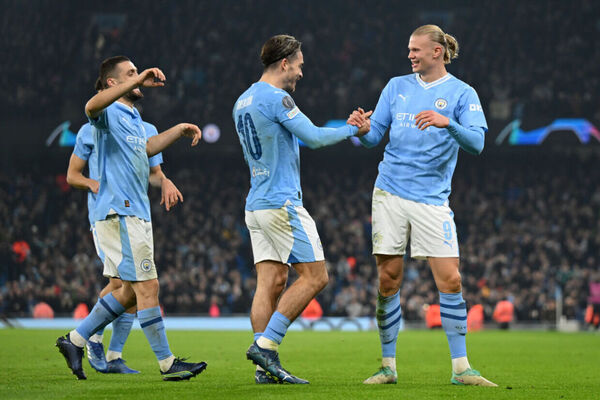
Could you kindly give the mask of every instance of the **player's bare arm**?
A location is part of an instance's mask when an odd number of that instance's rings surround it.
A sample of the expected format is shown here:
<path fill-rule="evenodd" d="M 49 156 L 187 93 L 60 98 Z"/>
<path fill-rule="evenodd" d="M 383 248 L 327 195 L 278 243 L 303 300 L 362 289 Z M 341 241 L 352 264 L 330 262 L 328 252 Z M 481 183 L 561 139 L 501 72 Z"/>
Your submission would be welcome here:
<path fill-rule="evenodd" d="M 146 151 L 149 158 L 161 152 L 183 136 L 192 138 L 191 146 L 196 146 L 201 138 L 201 131 L 199 127 L 193 124 L 185 123 L 181 123 L 159 134 L 148 139 L 146 146 Z"/>
<path fill-rule="evenodd" d="M 98 181 L 88 178 L 83 175 L 83 171 L 87 163 L 87 162 L 74 154 L 72 154 L 69 163 L 66 180 L 68 184 L 78 189 L 89 190 L 96 194 L 98 193 L 99 185 Z"/>
<path fill-rule="evenodd" d="M 183 197 L 181 193 L 172 181 L 166 177 L 160 166 L 150 167 L 149 182 L 152 186 L 161 188 L 161 200 L 160 204 L 165 206 L 166 211 L 168 211 L 180 201 L 183 202 Z"/>
<path fill-rule="evenodd" d="M 139 87 L 157 87 L 164 86 L 164 82 L 166 78 L 163 72 L 158 68 L 151 68 L 144 70 L 141 74 L 137 74 L 137 69 L 133 68 L 127 72 L 127 76 L 123 82 L 119 83 L 113 78 L 108 79 L 109 84 L 113 83 L 115 84 L 106 89 L 102 90 L 92 97 L 87 103 L 85 107 L 87 117 L 96 118 L 108 106 L 132 90 Z"/>
<path fill-rule="evenodd" d="M 419 130 L 424 130 L 430 126 L 433 126 L 439 128 L 444 128 L 448 127 L 449 123 L 449 119 L 446 117 L 434 111 L 430 110 L 426 110 L 419 113 L 415 116 L 415 122 Z"/>

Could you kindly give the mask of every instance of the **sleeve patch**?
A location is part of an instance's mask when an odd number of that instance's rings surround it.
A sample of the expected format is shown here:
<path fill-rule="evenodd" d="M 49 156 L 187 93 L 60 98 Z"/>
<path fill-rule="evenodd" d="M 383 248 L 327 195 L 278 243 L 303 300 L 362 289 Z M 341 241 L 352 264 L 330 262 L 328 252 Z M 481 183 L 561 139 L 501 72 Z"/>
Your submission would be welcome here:
<path fill-rule="evenodd" d="M 286 114 L 289 119 L 293 119 L 300 111 L 298 107 L 294 107 L 293 109 Z"/>
<path fill-rule="evenodd" d="M 282 102 L 283 106 L 286 108 L 291 110 L 295 108 L 295 104 L 290 95 L 283 97 Z"/>

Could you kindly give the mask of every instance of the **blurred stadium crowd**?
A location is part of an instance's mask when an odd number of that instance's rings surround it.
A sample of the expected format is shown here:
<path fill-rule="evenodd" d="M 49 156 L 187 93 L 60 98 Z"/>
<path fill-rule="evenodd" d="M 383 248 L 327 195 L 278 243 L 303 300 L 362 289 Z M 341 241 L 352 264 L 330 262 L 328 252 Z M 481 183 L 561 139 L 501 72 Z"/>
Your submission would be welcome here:
<path fill-rule="evenodd" d="M 233 102 L 261 72 L 259 56 L 261 43 L 275 33 L 291 33 L 302 41 L 305 58 L 305 77 L 295 97 L 300 107 L 317 122 L 345 116 L 358 105 L 373 106 L 386 82 L 393 76 L 410 73 L 406 49 L 410 32 L 421 23 L 437 23 L 457 37 L 462 49 L 459 60 L 451 65 L 450 71 L 477 89 L 489 119 L 507 120 L 516 105 L 522 105 L 528 113 L 543 117 L 586 116 L 600 122 L 600 83 L 596 68 L 600 58 L 600 49 L 591 42 L 600 28 L 600 3 L 592 0 L 523 2 L 518 0 L 496 1 L 478 5 L 468 1 L 434 2 L 427 7 L 419 3 L 364 2 L 335 0 L 323 2 L 276 2 L 265 0 L 225 2 L 200 2 L 189 0 L 171 2 L 105 2 L 100 10 L 94 2 L 64 1 L 59 8 L 51 1 L 37 0 L 26 2 L 7 0 L 0 16 L 2 67 L 0 78 L 0 110 L 8 116 L 28 114 L 35 105 L 37 117 L 45 115 L 71 119 L 74 113 L 83 117 L 83 105 L 92 93 L 98 65 L 107 56 L 125 53 L 141 68 L 160 66 L 170 82 L 163 90 L 153 91 L 143 105 L 153 120 L 169 123 L 192 117 L 199 121 L 229 123 Z M 23 29 L 22 19 L 36 29 Z"/>
<path fill-rule="evenodd" d="M 563 314 L 570 318 L 582 319 L 587 305 L 589 283 L 598 279 L 600 246 L 600 190 L 594 183 L 600 180 L 596 159 L 579 156 L 537 159 L 535 169 L 529 168 L 527 160 L 510 164 L 470 159 L 461 163 L 455 178 L 451 205 L 454 209 L 461 248 L 461 258 L 465 297 L 469 305 L 482 304 L 489 318 L 497 301 L 507 298 L 513 302 L 517 320 L 553 321 L 556 317 L 556 295 L 563 296 Z M 159 189 L 151 189 L 156 257 L 161 285 L 161 300 L 166 313 L 191 314 L 208 313 L 211 307 L 222 315 L 245 313 L 249 311 L 255 283 L 249 236 L 243 220 L 244 197 L 247 189 L 247 173 L 241 164 L 237 169 L 218 162 L 201 169 L 182 169 L 172 178 L 185 196 L 185 202 L 169 212 L 159 209 Z M 71 313 L 79 302 L 94 304 L 98 292 L 105 283 L 89 230 L 84 192 L 69 189 L 62 176 L 41 176 L 21 175 L 10 178 L 4 175 L 1 179 L 0 219 L 11 222 L 1 226 L 0 315 L 29 316 L 34 303 L 45 301 L 58 313 Z M 373 316 L 377 289 L 377 274 L 370 247 L 370 200 L 377 165 L 370 160 L 337 163 L 335 168 L 318 158 L 303 165 L 305 205 L 317 223 L 328 262 L 331 283 L 318 297 L 326 316 Z M 423 305 L 437 303 L 437 293 L 428 267 L 423 262 L 409 261 L 405 269 L 405 281 L 401 294 L 406 320 L 420 320 L 423 316 Z M 568 172 L 563 165 L 577 163 L 583 168 Z"/>
<path fill-rule="evenodd" d="M 92 94 L 100 60 L 119 53 L 129 56 L 139 68 L 160 66 L 169 82 L 163 89 L 148 91 L 142 104 L 144 118 L 163 128 L 184 120 L 200 123 L 218 122 L 230 143 L 236 143 L 230 112 L 237 96 L 260 76 L 259 47 L 271 34 L 290 33 L 302 41 L 305 60 L 304 77 L 294 95 L 297 104 L 316 124 L 345 116 L 358 105 L 373 107 L 385 83 L 393 76 L 409 73 L 406 47 L 411 30 L 424 23 L 436 23 L 458 38 L 462 52 L 448 70 L 477 89 L 490 124 L 501 126 L 523 113 L 541 120 L 584 116 L 594 123 L 600 123 L 599 46 L 592 42 L 600 30 L 600 2 L 591 0 L 505 1 L 474 5 L 471 1 L 434 2 L 426 9 L 418 3 L 341 1 L 311 2 L 266 1 L 202 2 L 183 0 L 176 2 L 109 1 L 98 3 L 67 0 L 62 2 L 5 0 L 0 18 L 0 114 L 3 122 L 29 123 L 43 119 L 84 121 L 83 105 Z M 479 159 L 461 153 L 451 198 L 459 234 L 464 290 L 468 305 L 483 304 L 487 319 L 498 300 L 511 299 L 518 320 L 555 320 L 557 298 L 562 298 L 564 316 L 583 319 L 591 282 L 600 282 L 600 176 L 597 151 L 577 155 L 516 153 L 490 156 L 487 149 Z M 167 314 L 197 314 L 217 310 L 222 315 L 248 313 L 255 285 L 250 242 L 244 222 L 243 208 L 249 176 L 241 155 L 228 150 L 209 162 L 200 160 L 174 169 L 166 156 L 167 173 L 184 194 L 186 201 L 168 213 L 160 209 L 157 190 L 151 189 L 156 259 L 161 285 L 161 301 Z M 0 171 L 0 316 L 29 316 L 36 302 L 47 301 L 57 314 L 71 314 L 78 303 L 94 304 L 104 281 L 89 230 L 84 193 L 68 188 L 63 175 L 49 171 L 66 170 L 66 158 L 52 168 L 12 159 L 8 145 L 1 158 L 19 163 Z M 302 179 L 306 207 L 316 221 L 328 261 L 331 282 L 318 299 L 327 316 L 374 316 L 377 276 L 370 246 L 370 198 L 382 147 L 376 156 L 330 160 L 308 150 L 303 158 Z M 401 298 L 406 320 L 421 320 L 424 304 L 437 303 L 437 295 L 429 269 L 423 262 L 407 261 Z"/>

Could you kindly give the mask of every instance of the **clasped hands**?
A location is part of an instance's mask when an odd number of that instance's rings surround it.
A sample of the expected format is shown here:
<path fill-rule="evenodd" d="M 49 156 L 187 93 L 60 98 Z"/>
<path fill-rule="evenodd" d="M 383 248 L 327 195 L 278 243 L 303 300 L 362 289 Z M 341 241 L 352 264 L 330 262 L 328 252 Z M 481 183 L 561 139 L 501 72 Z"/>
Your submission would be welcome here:
<path fill-rule="evenodd" d="M 421 112 L 414 116 L 414 122 L 417 128 L 421 130 L 424 130 L 430 126 L 433 126 L 439 128 L 446 128 L 449 124 L 449 119 L 446 117 L 432 110 L 427 110 Z M 359 128 L 358 133 L 355 135 L 359 137 L 369 132 L 371 123 L 370 117 L 374 111 L 365 112 L 362 108 L 358 107 L 356 111 L 355 109 L 349 116 L 346 123 L 355 126 Z"/>

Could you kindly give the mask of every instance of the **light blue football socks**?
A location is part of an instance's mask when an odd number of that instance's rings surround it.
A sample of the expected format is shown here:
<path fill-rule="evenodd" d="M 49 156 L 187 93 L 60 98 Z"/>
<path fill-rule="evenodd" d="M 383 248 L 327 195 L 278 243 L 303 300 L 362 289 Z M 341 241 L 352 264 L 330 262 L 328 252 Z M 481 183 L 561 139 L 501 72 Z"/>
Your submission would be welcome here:
<path fill-rule="evenodd" d="M 155 307 L 142 310 L 138 310 L 137 314 L 140 325 L 154 353 L 159 361 L 169 358 L 172 356 L 167 338 L 163 320 L 161 314 L 160 307 Z"/>
<path fill-rule="evenodd" d="M 400 301 L 400 290 L 391 296 L 385 297 L 378 293 L 376 309 L 376 316 L 382 351 L 382 357 L 386 358 L 390 357 L 395 358 L 396 354 L 396 344 L 402 316 Z"/>
<path fill-rule="evenodd" d="M 74 344 L 80 347 L 84 346 L 86 341 L 95 333 L 104 327 L 124 313 L 125 309 L 114 297 L 111 292 L 102 298 L 100 298 L 90 313 L 71 334 L 70 336 Z"/>
<path fill-rule="evenodd" d="M 262 335 L 262 337 L 257 340 L 258 345 L 263 348 L 267 348 L 262 346 L 263 342 L 262 341 L 263 338 L 280 345 L 283 338 L 287 332 L 287 328 L 289 327 L 291 323 L 289 319 L 284 315 L 278 311 L 275 311 L 271 317 L 265 331 Z M 271 348 L 270 350 L 275 350 Z"/>
<path fill-rule="evenodd" d="M 106 357 L 108 362 L 110 361 L 122 358 L 122 354 L 123 348 L 131 330 L 136 315 L 125 312 L 112 322 L 113 330 L 110 343 Z"/>
<path fill-rule="evenodd" d="M 463 357 L 467 356 L 466 347 L 467 319 L 467 313 L 466 304 L 462 296 L 462 292 L 456 293 L 444 293 L 440 292 L 440 310 L 442 326 L 446 334 L 452 359 Z"/>

